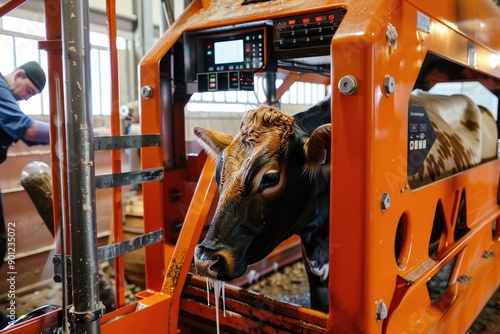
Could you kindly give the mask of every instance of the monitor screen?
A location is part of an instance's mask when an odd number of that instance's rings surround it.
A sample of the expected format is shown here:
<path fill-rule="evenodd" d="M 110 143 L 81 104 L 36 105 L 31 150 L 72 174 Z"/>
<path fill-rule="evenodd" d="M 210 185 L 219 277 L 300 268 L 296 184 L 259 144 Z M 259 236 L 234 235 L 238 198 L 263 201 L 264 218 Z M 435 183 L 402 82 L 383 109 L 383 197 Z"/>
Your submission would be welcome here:
<path fill-rule="evenodd" d="M 198 73 L 243 70 L 250 70 L 261 69 L 264 65 L 266 61 L 266 27 L 259 27 L 257 28 L 247 29 L 220 33 L 197 36 L 196 54 L 197 68 Z"/>
<path fill-rule="evenodd" d="M 239 39 L 238 40 L 234 40 L 218 42 L 214 42 L 214 64 L 223 64 L 236 63 L 243 62 L 244 58 L 244 45 L 243 40 Z"/>

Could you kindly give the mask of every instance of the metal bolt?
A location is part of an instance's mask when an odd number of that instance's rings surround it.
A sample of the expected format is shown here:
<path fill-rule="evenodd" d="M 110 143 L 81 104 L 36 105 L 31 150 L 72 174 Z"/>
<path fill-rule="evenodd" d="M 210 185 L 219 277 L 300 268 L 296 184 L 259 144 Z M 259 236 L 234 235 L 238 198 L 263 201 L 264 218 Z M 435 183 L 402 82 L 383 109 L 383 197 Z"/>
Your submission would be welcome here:
<path fill-rule="evenodd" d="M 170 192 L 171 198 L 170 198 L 172 202 L 175 202 L 180 200 L 182 194 L 180 190 L 173 188 L 175 189 L 171 189 Z"/>
<path fill-rule="evenodd" d="M 381 200 L 381 210 L 384 212 L 390 208 L 391 200 L 390 195 L 386 192 L 385 191 L 382 195 Z"/>
<path fill-rule="evenodd" d="M 495 253 L 491 251 L 485 251 L 482 256 L 484 258 L 491 258 L 495 257 Z"/>
<path fill-rule="evenodd" d="M 145 86 L 141 88 L 141 96 L 146 99 L 152 98 L 151 97 L 153 93 L 152 88 L 149 86 Z"/>
<path fill-rule="evenodd" d="M 385 75 L 384 82 L 384 91 L 386 96 L 390 96 L 395 90 L 395 80 L 392 76 L 388 75 Z"/>
<path fill-rule="evenodd" d="M 377 303 L 376 315 L 376 319 L 380 321 L 386 319 L 388 315 L 388 312 L 387 307 L 385 303 L 381 298 Z"/>
<path fill-rule="evenodd" d="M 354 93 L 356 91 L 357 87 L 357 83 L 356 79 L 352 76 L 351 75 L 347 75 L 340 79 L 339 84 L 338 82 L 338 87 L 341 93 L 345 95 L 350 95 Z"/>
<path fill-rule="evenodd" d="M 398 34 L 396 29 L 393 25 L 389 23 L 387 26 L 386 37 L 387 40 L 390 46 L 392 46 L 395 50 L 397 47 L 397 42 Z"/>
<path fill-rule="evenodd" d="M 462 283 L 465 283 L 469 281 L 472 281 L 473 278 L 469 276 L 465 275 L 460 275 L 462 276 L 459 276 L 457 280 Z"/>

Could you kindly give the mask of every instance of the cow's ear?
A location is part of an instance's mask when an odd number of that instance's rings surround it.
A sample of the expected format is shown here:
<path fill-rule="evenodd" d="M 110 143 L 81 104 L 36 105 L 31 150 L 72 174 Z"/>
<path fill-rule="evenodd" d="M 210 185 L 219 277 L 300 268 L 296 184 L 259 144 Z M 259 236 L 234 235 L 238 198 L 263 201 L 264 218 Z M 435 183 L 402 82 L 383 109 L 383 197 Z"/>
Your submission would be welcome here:
<path fill-rule="evenodd" d="M 306 141 L 304 145 L 304 150 L 307 161 L 305 167 L 307 172 L 314 176 L 320 170 L 328 174 L 329 170 L 331 155 L 331 124 L 329 123 L 321 126 L 316 129 Z"/>
<path fill-rule="evenodd" d="M 208 154 L 216 158 L 233 140 L 232 136 L 221 132 L 208 130 L 200 127 L 196 125 L 193 129 L 195 135 L 198 142 Z"/>

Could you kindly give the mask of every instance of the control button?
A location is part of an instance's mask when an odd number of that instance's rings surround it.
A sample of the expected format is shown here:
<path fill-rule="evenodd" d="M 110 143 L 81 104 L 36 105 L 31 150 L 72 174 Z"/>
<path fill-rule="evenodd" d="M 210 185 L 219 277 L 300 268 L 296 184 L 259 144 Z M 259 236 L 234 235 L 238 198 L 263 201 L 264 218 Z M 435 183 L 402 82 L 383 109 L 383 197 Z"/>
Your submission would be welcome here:
<path fill-rule="evenodd" d="M 281 38 L 282 37 L 288 37 L 295 36 L 296 32 L 297 31 L 286 31 L 282 33 L 280 33 Z"/>
<path fill-rule="evenodd" d="M 302 30 L 297 30 L 296 33 L 297 36 L 303 36 L 308 34 L 309 33 L 309 29 L 300 29 Z"/>
<path fill-rule="evenodd" d="M 324 30 L 323 27 L 316 27 L 318 28 L 313 28 L 309 29 L 309 34 L 312 35 L 316 35 L 321 33 L 325 31 Z"/>

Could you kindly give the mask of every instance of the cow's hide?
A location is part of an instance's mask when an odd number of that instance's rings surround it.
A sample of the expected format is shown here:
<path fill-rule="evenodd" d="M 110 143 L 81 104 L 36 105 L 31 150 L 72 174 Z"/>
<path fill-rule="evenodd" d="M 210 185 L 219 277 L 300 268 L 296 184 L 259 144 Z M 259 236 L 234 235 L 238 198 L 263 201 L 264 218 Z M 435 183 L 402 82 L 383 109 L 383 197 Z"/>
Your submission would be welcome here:
<path fill-rule="evenodd" d="M 411 93 L 410 104 L 424 107 L 427 113 L 436 134 L 436 140 L 423 163 L 416 174 L 409 176 L 408 181 L 412 188 L 418 187 L 457 173 L 477 165 L 483 161 L 495 158 L 497 154 L 497 125 L 490 112 L 484 108 L 478 106 L 467 96 L 458 94 L 447 96 L 432 94 L 417 90 Z"/>

